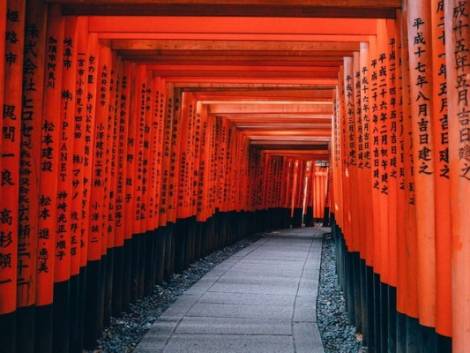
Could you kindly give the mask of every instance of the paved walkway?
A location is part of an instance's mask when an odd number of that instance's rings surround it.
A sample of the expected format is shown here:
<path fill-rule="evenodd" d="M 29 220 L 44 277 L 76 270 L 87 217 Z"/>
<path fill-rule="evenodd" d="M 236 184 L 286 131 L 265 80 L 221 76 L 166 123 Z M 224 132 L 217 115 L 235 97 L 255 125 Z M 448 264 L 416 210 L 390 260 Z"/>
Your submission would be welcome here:
<path fill-rule="evenodd" d="M 136 353 L 318 353 L 324 353 L 316 322 L 316 304 L 321 252 L 321 228 L 303 228 L 270 233 L 250 246 L 242 250 L 214 268 L 170 306 L 151 328 L 137 348 Z"/>

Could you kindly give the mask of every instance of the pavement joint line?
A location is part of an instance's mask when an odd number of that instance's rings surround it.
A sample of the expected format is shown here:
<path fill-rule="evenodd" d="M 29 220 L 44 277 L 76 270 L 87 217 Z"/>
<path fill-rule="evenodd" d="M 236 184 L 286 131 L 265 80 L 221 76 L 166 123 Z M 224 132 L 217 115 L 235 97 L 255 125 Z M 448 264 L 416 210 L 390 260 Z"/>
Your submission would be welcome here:
<path fill-rule="evenodd" d="M 191 336 L 195 335 L 202 336 L 247 336 L 252 337 L 259 336 L 268 337 L 272 336 L 277 337 L 291 337 L 294 335 L 290 334 L 264 334 L 260 333 L 260 334 L 255 333 L 251 334 L 247 333 L 204 333 L 193 332 L 189 333 L 175 333 L 174 336 L 187 336 L 191 335 Z"/>
<path fill-rule="evenodd" d="M 298 282 L 296 294 L 294 299 L 293 308 L 291 319 L 291 328 L 292 332 L 293 344 L 294 353 L 298 352 L 297 351 L 295 335 L 294 328 L 294 320 L 296 305 L 298 293 L 299 293 L 302 276 L 307 262 L 309 253 L 313 243 L 313 239 L 311 239 L 309 247 L 309 249 L 306 256 L 305 257 L 304 264 L 302 268 L 301 274 Z"/>

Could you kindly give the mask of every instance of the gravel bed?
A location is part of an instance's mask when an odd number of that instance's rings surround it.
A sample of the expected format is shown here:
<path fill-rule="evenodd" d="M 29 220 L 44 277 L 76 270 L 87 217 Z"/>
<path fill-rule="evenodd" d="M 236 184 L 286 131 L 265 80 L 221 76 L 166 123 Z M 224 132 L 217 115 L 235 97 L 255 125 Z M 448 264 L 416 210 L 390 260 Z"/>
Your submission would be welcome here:
<path fill-rule="evenodd" d="M 336 257 L 334 242 L 330 235 L 325 235 L 322 248 L 322 259 L 321 263 L 319 291 L 317 302 L 317 322 L 324 347 L 325 353 L 358 353 L 367 352 L 361 347 L 360 336 L 356 336 L 356 332 L 355 327 L 350 324 L 347 316 L 344 295 L 338 283 L 335 261 Z"/>
<path fill-rule="evenodd" d="M 114 353 L 128 353 L 132 352 L 148 330 L 149 330 L 152 324 L 183 292 L 189 288 L 216 265 L 220 263 L 242 249 L 250 245 L 260 238 L 257 236 L 252 236 L 241 240 L 236 243 L 221 250 L 216 251 L 204 258 L 190 265 L 188 269 L 179 274 L 175 274 L 166 282 L 161 285 L 156 285 L 152 294 L 130 305 L 129 309 L 119 317 L 112 317 L 110 326 L 104 330 L 102 337 L 98 342 L 98 348 L 93 352 Z"/>

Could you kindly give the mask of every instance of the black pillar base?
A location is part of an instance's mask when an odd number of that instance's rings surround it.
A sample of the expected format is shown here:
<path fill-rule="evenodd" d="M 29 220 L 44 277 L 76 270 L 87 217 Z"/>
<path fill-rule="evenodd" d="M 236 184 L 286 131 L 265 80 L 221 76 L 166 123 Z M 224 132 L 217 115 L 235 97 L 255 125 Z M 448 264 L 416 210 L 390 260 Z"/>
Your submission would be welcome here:
<path fill-rule="evenodd" d="M 17 338 L 16 348 L 17 352 L 26 353 L 34 353 L 35 347 L 34 348 L 35 338 L 35 306 L 30 306 L 28 307 L 24 307 L 17 309 L 17 330 L 16 334 Z M 1 336 L 0 341 L 3 342 Z"/>

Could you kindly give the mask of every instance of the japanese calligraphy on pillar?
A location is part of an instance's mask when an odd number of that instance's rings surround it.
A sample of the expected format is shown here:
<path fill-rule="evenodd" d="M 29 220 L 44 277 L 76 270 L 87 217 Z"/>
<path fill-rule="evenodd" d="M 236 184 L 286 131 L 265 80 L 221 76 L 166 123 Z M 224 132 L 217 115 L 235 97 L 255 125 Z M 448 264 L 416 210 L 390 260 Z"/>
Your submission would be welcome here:
<path fill-rule="evenodd" d="M 0 148 L 0 195 L 2 202 L 0 208 L 0 314 L 12 312 L 16 309 L 17 289 L 17 257 L 18 235 L 18 211 L 20 152 L 20 136 L 22 106 L 21 102 L 22 94 L 22 82 L 21 77 L 23 68 L 24 27 L 25 23 L 25 0 L 8 0 L 7 5 L 5 59 L 6 64 L 5 71 L 5 92 L 2 113 Z"/>
<path fill-rule="evenodd" d="M 45 49 L 46 27 L 46 7 L 42 4 L 28 2 L 25 32 L 25 38 L 23 72 L 23 101 L 21 125 L 21 145 L 19 205 L 18 254 L 18 307 L 34 305 L 36 296 L 36 249 L 38 229 L 38 204 L 39 194 L 38 183 L 40 170 L 37 162 L 40 158 L 41 128 L 41 118 L 43 98 L 42 84 L 44 76 L 44 71 Z"/>
<path fill-rule="evenodd" d="M 62 82 L 64 26 L 64 20 L 61 16 L 59 7 L 50 8 L 46 40 L 46 54 L 44 88 L 44 101 L 41 130 L 42 135 L 41 139 L 40 180 L 39 213 L 38 248 L 37 257 L 38 305 L 47 305 L 51 303 L 53 298 L 53 285 L 56 241 L 57 213 L 56 205 L 57 199 L 57 184 L 59 173 L 59 149 L 61 125 L 61 88 Z"/>
<path fill-rule="evenodd" d="M 452 32 L 454 43 L 454 53 L 453 57 L 456 73 L 456 81 L 453 85 L 457 95 L 457 107 L 456 112 L 459 125 L 459 151 L 460 169 L 459 173 L 460 177 L 470 181 L 470 111 L 469 107 L 470 99 L 470 80 L 469 76 L 470 68 L 470 58 L 469 53 L 470 49 L 470 45 L 468 41 L 468 29 L 470 25 L 470 13 L 468 13 L 468 4 L 464 1 L 456 1 L 453 9 L 449 9 L 453 14 L 453 23 Z"/>
<path fill-rule="evenodd" d="M 85 254 L 85 249 L 86 241 L 83 237 L 86 233 L 82 221 L 82 202 L 84 171 L 83 165 L 85 156 L 85 130 L 86 108 L 87 82 L 87 43 L 88 34 L 86 28 L 86 20 L 80 17 L 77 21 L 76 53 L 75 76 L 75 110 L 73 120 L 73 146 L 71 180 L 71 197 L 70 229 L 71 245 L 72 265 L 71 274 L 76 275 L 79 271 L 82 263 L 81 259 Z"/>
<path fill-rule="evenodd" d="M 417 107 L 415 124 L 418 132 L 418 136 L 416 150 L 418 154 L 417 174 L 433 175 L 432 154 L 433 151 L 431 129 L 431 87 L 432 83 L 429 79 L 432 68 L 429 64 L 429 58 L 431 53 L 429 39 L 425 35 L 425 29 L 431 25 L 421 17 L 413 17 L 409 30 L 412 37 L 410 41 L 410 59 L 412 58 L 411 76 L 412 94 L 412 99 L 415 103 Z"/>
<path fill-rule="evenodd" d="M 55 264 L 56 268 L 55 275 L 56 281 L 65 281 L 70 277 L 71 261 L 72 253 L 76 256 L 76 247 L 77 241 L 74 237 L 74 251 L 72 251 L 70 231 L 71 218 L 71 195 L 72 193 L 70 179 L 72 175 L 73 133 L 73 120 L 75 113 L 76 44 L 77 34 L 76 30 L 77 26 L 76 18 L 72 17 L 68 17 L 65 21 L 65 30 L 63 42 L 63 52 L 62 65 L 61 110 L 60 112 L 61 120 L 61 127 L 59 147 L 59 168 L 57 192 L 57 201 L 56 205 L 57 211 L 56 240 L 56 260 Z"/>

